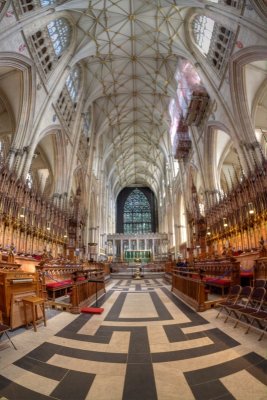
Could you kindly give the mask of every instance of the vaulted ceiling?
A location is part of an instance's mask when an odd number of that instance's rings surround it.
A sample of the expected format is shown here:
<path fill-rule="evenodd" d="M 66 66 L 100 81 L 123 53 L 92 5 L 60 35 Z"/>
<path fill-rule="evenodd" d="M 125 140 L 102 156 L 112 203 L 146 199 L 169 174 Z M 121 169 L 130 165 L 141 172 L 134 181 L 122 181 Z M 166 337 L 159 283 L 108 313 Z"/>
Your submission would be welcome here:
<path fill-rule="evenodd" d="M 58 6 L 57 10 L 69 10 L 77 26 L 77 46 L 73 59 L 73 63 L 80 61 L 85 62 L 86 76 L 86 104 L 91 107 L 93 119 L 93 127 L 96 137 L 95 145 L 103 156 L 103 169 L 107 174 L 115 195 L 124 187 L 134 185 L 148 186 L 157 194 L 160 188 L 171 150 L 169 133 L 170 121 L 168 110 L 170 100 L 176 93 L 175 73 L 179 56 L 190 58 L 184 35 L 184 19 L 191 6 L 203 6 L 202 2 L 195 0 L 174 1 L 160 0 L 151 1 L 139 0 L 123 0 L 115 1 L 101 0 L 89 1 L 75 0 Z"/>

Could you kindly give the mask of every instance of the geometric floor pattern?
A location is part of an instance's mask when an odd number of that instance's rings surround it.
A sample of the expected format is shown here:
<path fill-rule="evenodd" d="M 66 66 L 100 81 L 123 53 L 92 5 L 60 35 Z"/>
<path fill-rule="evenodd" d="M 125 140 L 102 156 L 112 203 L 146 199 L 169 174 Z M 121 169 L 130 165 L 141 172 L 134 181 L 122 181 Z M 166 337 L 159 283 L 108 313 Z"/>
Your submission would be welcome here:
<path fill-rule="evenodd" d="M 138 280 L 112 280 L 107 287 L 107 292 L 98 301 L 98 306 L 105 308 L 101 315 L 82 314 L 74 315 L 67 312 L 61 312 L 48 320 L 47 327 L 39 325 L 36 332 L 23 330 L 12 338 L 18 350 L 6 344 L 0 352 L 0 396 L 9 400 L 40 400 L 44 399 L 77 400 L 194 400 L 267 399 L 267 341 L 266 336 L 258 343 L 258 333 L 252 331 L 249 335 L 245 335 L 242 326 L 234 328 L 231 322 L 224 324 L 223 318 L 216 319 L 217 312 L 213 309 L 201 313 L 197 313 L 181 301 L 170 291 L 170 287 L 161 279 L 144 279 Z"/>

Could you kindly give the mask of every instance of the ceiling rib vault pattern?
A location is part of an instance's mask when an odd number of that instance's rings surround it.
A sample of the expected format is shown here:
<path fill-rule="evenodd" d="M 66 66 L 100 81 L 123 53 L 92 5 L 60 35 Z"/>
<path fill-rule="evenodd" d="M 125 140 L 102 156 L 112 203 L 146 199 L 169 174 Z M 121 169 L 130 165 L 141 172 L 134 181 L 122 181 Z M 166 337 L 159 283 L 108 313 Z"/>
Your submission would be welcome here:
<path fill-rule="evenodd" d="M 76 20 L 78 44 L 78 49 L 74 57 L 75 61 L 83 60 L 86 66 L 87 98 L 88 104 L 92 104 L 93 119 L 97 140 L 96 144 L 104 156 L 105 168 L 116 195 L 125 186 L 138 185 L 149 186 L 158 194 L 164 174 L 163 171 L 169 155 L 170 147 L 169 131 L 170 121 L 168 110 L 170 98 L 174 97 L 176 88 L 175 73 L 179 56 L 188 56 L 184 39 L 184 15 L 190 6 L 199 5 L 198 1 L 141 1 L 137 0 L 107 1 L 90 1 L 72 1 L 58 8 L 68 8 Z"/>

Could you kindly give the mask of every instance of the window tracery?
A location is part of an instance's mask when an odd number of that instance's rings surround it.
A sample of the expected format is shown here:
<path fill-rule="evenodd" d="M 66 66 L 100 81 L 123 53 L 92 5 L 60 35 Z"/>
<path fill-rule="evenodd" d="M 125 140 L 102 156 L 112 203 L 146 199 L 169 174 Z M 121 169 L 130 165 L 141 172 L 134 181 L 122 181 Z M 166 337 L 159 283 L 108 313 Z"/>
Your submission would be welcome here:
<path fill-rule="evenodd" d="M 38 62 L 41 66 L 45 76 L 47 76 L 53 69 L 64 51 L 69 46 L 71 35 L 71 28 L 69 22 L 64 18 L 59 18 L 59 19 L 51 21 L 47 26 L 33 34 L 31 37 L 33 45 L 33 49 L 37 57 Z"/>
<path fill-rule="evenodd" d="M 15 4 L 16 7 L 18 12 L 21 14 L 22 14 L 39 9 L 40 8 L 55 4 L 61 2 L 56 2 L 56 0 L 20 0 L 17 5 Z"/>
<path fill-rule="evenodd" d="M 193 19 L 192 26 L 193 36 L 196 43 L 203 53 L 207 58 L 210 62 L 214 69 L 220 74 L 222 74 L 224 70 L 227 63 L 234 40 L 234 33 L 229 29 L 221 25 L 209 18 L 204 15 L 198 15 Z"/>
<path fill-rule="evenodd" d="M 124 205 L 123 216 L 123 223 L 124 233 L 138 233 L 136 234 L 145 233 L 152 233 L 151 214 L 151 208 L 149 202 L 146 197 L 144 193 L 137 188 L 131 192 L 126 201 Z"/>
<path fill-rule="evenodd" d="M 64 120 L 68 128 L 71 128 L 72 124 L 74 120 L 73 116 L 74 116 L 77 105 L 77 98 L 79 93 L 81 78 L 81 70 L 79 66 L 75 66 L 67 78 L 64 87 L 59 96 L 57 103 L 57 105 Z"/>
<path fill-rule="evenodd" d="M 48 32 L 52 42 L 56 55 L 59 57 L 63 52 L 69 45 L 70 41 L 71 31 L 70 26 L 66 19 L 62 18 L 60 18 L 50 22 L 47 26 Z"/>

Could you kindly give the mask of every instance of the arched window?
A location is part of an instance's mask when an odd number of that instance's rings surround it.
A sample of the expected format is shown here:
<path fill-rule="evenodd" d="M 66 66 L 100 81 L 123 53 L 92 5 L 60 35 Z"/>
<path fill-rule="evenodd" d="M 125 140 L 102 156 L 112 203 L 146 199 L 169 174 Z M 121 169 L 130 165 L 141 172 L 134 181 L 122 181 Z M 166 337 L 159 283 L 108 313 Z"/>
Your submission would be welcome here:
<path fill-rule="evenodd" d="M 68 21 L 64 18 L 59 18 L 59 19 L 51 21 L 46 27 L 38 31 L 31 36 L 33 50 L 41 69 L 44 73 L 45 77 L 52 71 L 65 49 L 69 46 L 71 35 L 71 27 Z"/>
<path fill-rule="evenodd" d="M 193 19 L 192 26 L 192 31 L 195 42 L 210 62 L 211 64 L 220 75 L 222 74 L 226 66 L 231 51 L 233 47 L 234 41 L 234 34 L 232 31 L 209 18 L 204 15 L 198 15 Z"/>
<path fill-rule="evenodd" d="M 67 20 L 63 18 L 58 19 L 50 22 L 47 26 L 48 32 L 52 42 L 56 55 L 59 57 L 65 49 L 69 46 L 70 40 L 71 29 L 69 24 Z"/>
<path fill-rule="evenodd" d="M 74 117 L 77 104 L 77 99 L 80 87 L 81 79 L 81 70 L 79 66 L 75 66 L 70 73 L 66 80 L 66 83 L 58 98 L 57 105 L 60 111 L 61 116 L 62 116 L 64 121 L 69 129 L 71 128 L 74 121 Z"/>
<path fill-rule="evenodd" d="M 147 198 L 143 192 L 136 188 L 136 189 L 131 192 L 126 201 L 124 205 L 123 216 L 123 223 L 124 233 L 152 233 L 151 216 L 151 208 L 149 202 Z"/>
<path fill-rule="evenodd" d="M 207 55 L 209 51 L 211 42 L 212 35 L 214 27 L 214 21 L 211 19 L 203 15 L 199 15 L 194 18 L 192 26 L 193 31 L 193 35 L 196 43 L 200 48 L 205 55 Z"/>

